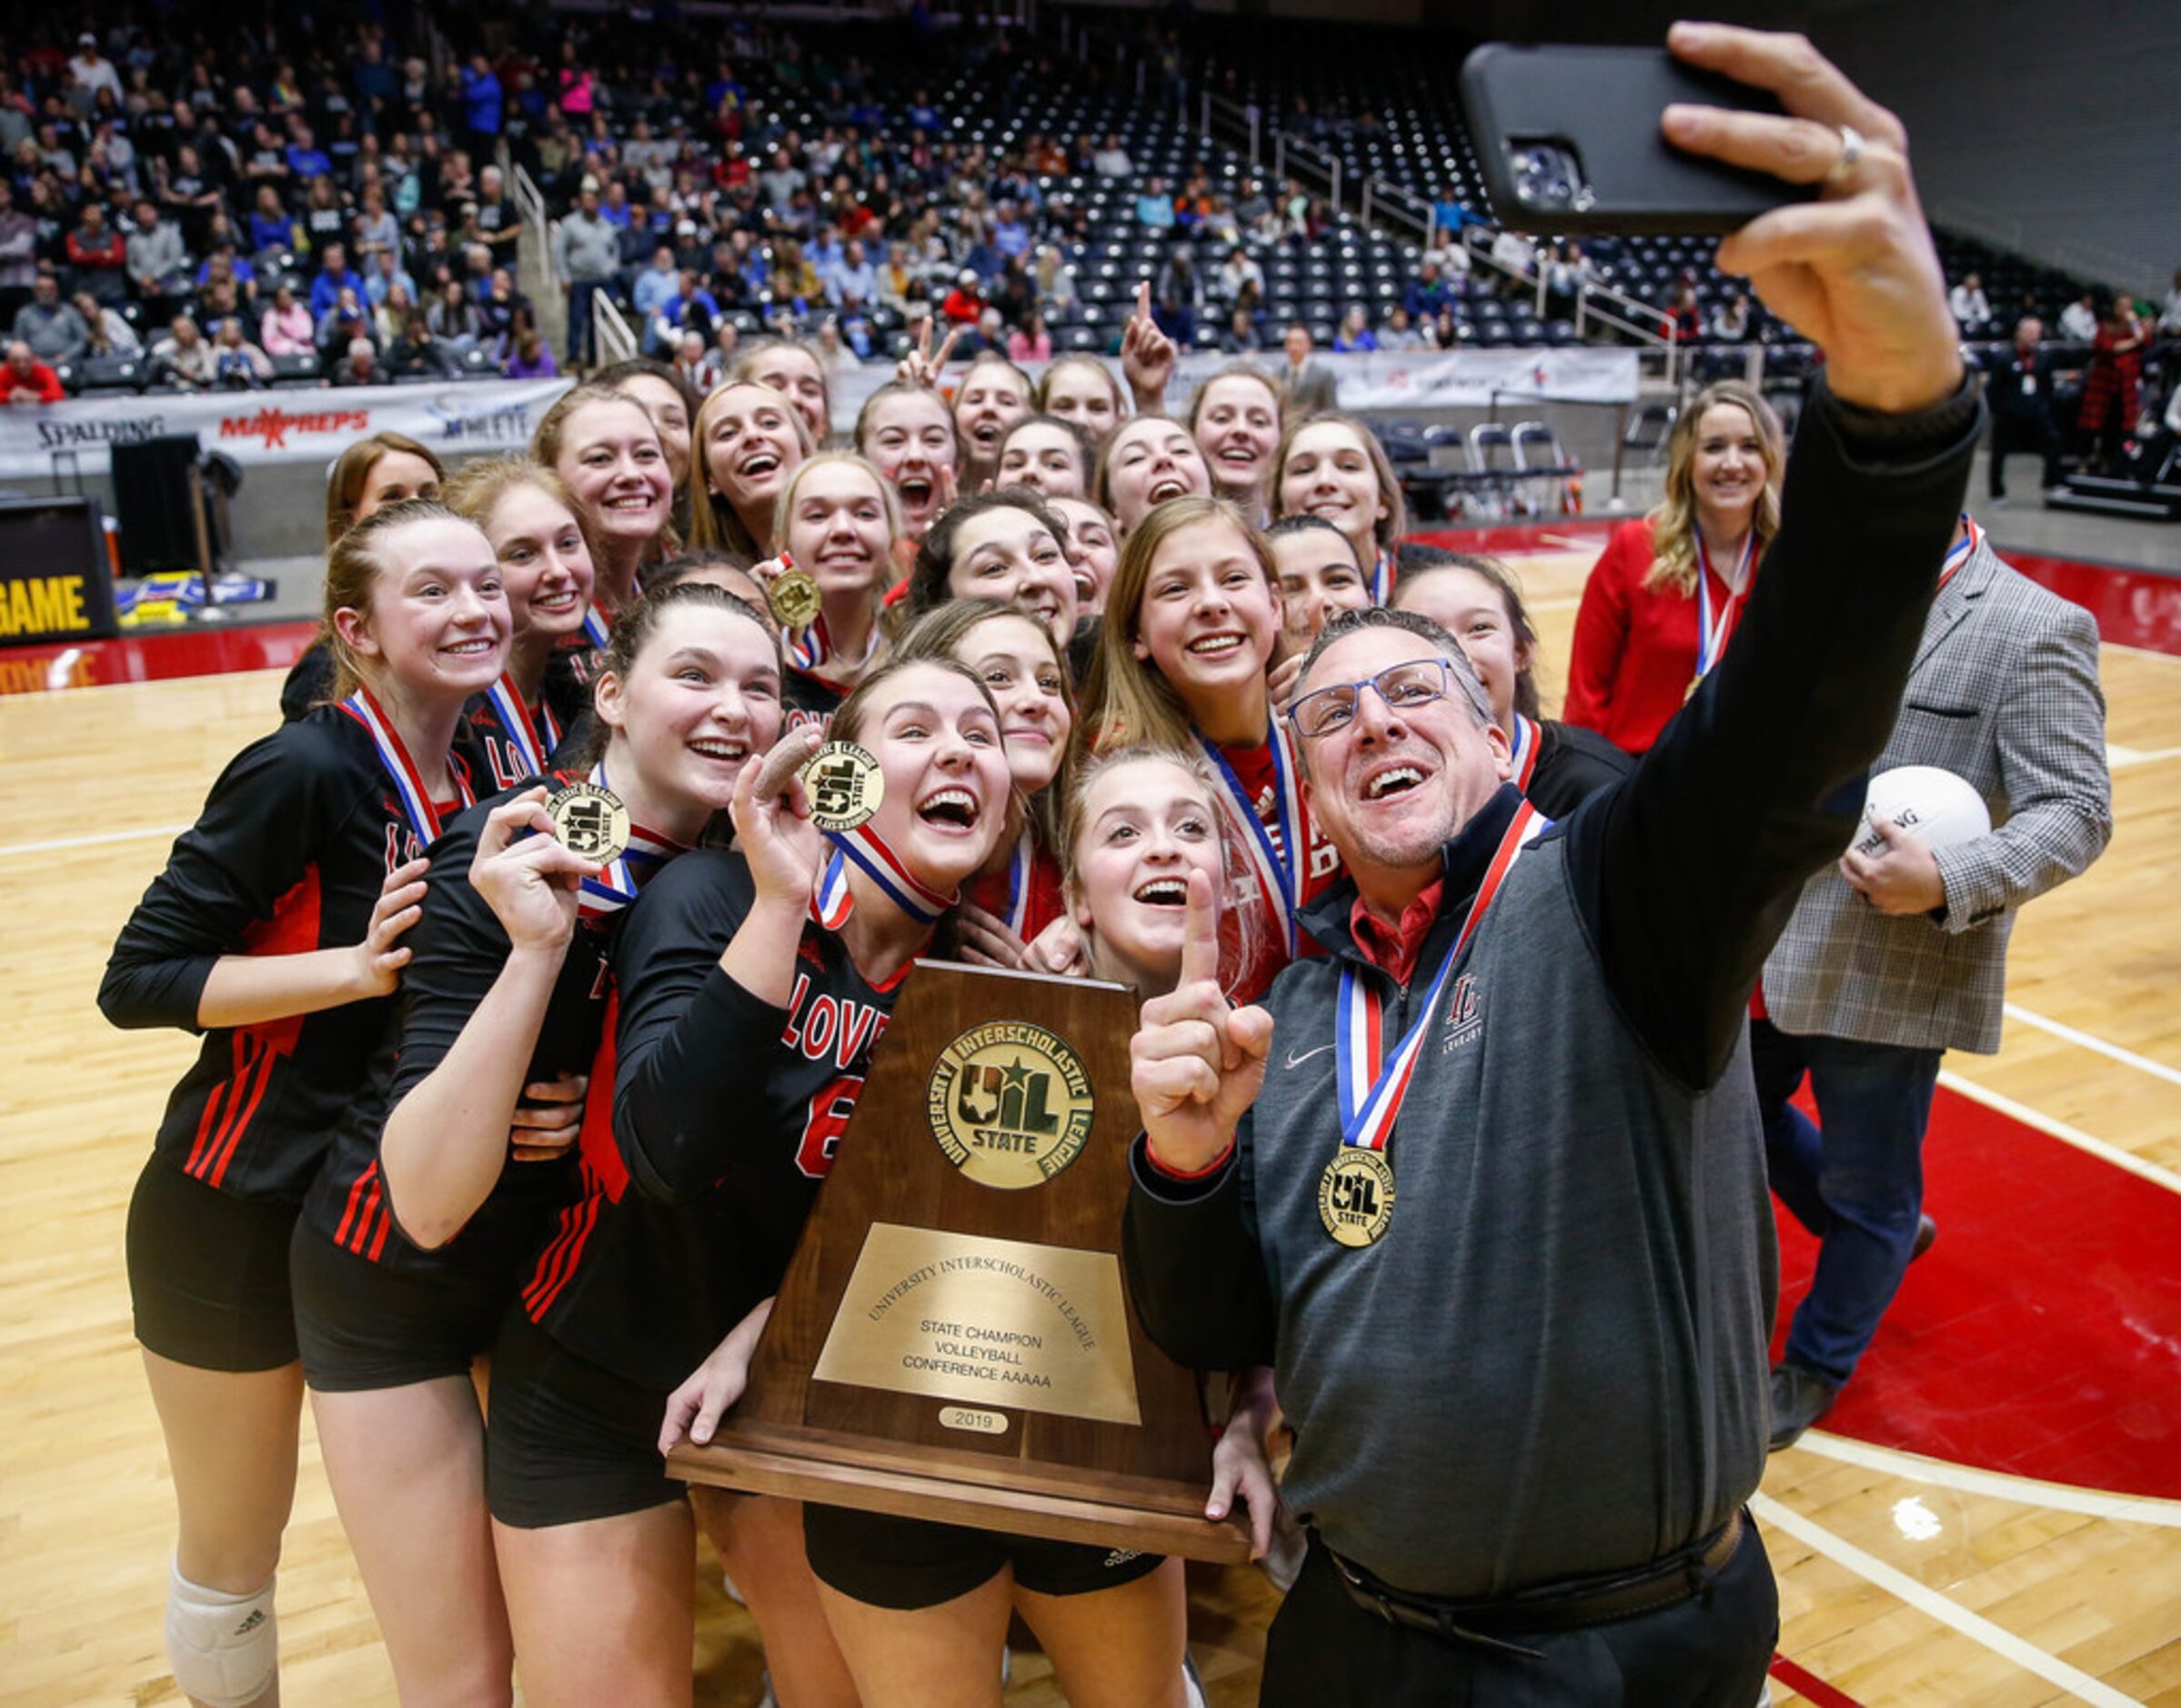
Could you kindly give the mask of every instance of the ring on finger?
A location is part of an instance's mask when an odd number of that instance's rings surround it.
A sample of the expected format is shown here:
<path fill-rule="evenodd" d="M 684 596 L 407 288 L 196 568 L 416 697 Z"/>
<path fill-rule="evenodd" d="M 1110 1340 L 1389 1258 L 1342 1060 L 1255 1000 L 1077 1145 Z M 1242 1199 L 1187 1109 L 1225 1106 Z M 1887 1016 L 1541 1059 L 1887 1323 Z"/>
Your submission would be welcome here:
<path fill-rule="evenodd" d="M 1862 134 L 1851 126 L 1843 123 L 1837 127 L 1841 142 L 1840 154 L 1821 182 L 1824 187 L 1834 186 L 1844 181 L 1860 160 L 1865 146 Z"/>

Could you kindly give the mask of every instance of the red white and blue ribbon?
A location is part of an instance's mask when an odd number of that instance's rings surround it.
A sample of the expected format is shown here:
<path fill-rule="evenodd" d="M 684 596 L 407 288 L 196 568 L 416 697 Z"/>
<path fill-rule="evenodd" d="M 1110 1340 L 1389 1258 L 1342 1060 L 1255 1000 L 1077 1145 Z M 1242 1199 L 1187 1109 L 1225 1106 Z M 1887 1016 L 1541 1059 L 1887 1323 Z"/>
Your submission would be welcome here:
<path fill-rule="evenodd" d="M 595 600 L 587 608 L 583 620 L 583 633 L 593 647 L 602 651 L 606 649 L 610 638 L 610 618 Z"/>
<path fill-rule="evenodd" d="M 1267 903 L 1281 926 L 1290 959 L 1299 953 L 1299 929 L 1296 917 L 1303 903 L 1309 853 L 1309 829 L 1301 794 L 1300 773 L 1284 724 L 1275 717 L 1269 727 L 1268 742 L 1274 780 L 1273 801 L 1278 839 L 1258 816 L 1254 801 L 1218 745 L 1199 735 L 1201 744 L 1224 784 L 1237 825 Z"/>
<path fill-rule="evenodd" d="M 1538 724 L 1518 711 L 1513 714 L 1515 727 L 1512 750 L 1513 764 L 1511 780 L 1527 795 L 1542 748 L 1542 731 Z"/>
<path fill-rule="evenodd" d="M 391 782 L 399 803 L 420 845 L 428 848 L 441 833 L 442 821 L 419 771 L 394 724 L 367 688 L 361 687 L 340 703 L 342 710 L 365 728 Z M 474 805 L 474 796 L 461 765 L 449 755 L 447 769 L 462 807 Z"/>
<path fill-rule="evenodd" d="M 1034 843 L 1031 831 L 1025 826 L 1010 858 L 1008 889 L 1004 918 L 1009 929 L 1018 937 L 1021 937 L 1030 909 L 1034 856 Z"/>
<path fill-rule="evenodd" d="M 838 930 L 854 909 L 849 885 L 850 868 L 860 870 L 899 909 L 922 925 L 935 924 L 956 902 L 958 896 L 943 896 L 920 882 L 868 822 L 848 831 L 824 831 L 834 850 L 819 878 L 810 903 L 810 916 L 828 930 Z"/>
<path fill-rule="evenodd" d="M 1951 546 L 1946 554 L 1936 588 L 1942 590 L 1983 544 L 1985 531 L 1965 511 L 1959 518 L 1967 530 L 1964 538 Z"/>
<path fill-rule="evenodd" d="M 1429 1027 L 1455 966 L 1522 853 L 1552 823 L 1525 800 L 1504 833 L 1461 930 L 1437 971 L 1413 1023 L 1381 1070 L 1382 1011 L 1376 988 L 1352 967 L 1343 967 L 1336 1018 L 1336 1076 L 1343 1146 L 1382 1150 L 1391 1138 Z"/>
<path fill-rule="evenodd" d="M 578 888 L 578 917 L 595 920 L 623 909 L 635 900 L 642 887 L 671 859 L 686 850 L 683 846 L 631 822 L 627 849 L 598 876 L 583 879 Z M 587 780 L 601 789 L 608 789 L 602 761 L 591 769 Z"/>
<path fill-rule="evenodd" d="M 504 674 L 485 695 L 496 718 L 516 753 L 523 778 L 542 775 L 553 750 L 558 747 L 562 733 L 548 706 L 541 701 L 539 710 L 544 727 L 541 732 L 510 676 Z"/>
<path fill-rule="evenodd" d="M 808 675 L 820 676 L 826 666 L 841 662 L 824 615 L 821 611 L 808 628 L 789 637 L 787 645 L 789 664 Z M 860 674 L 875 654 L 882 635 L 875 622 L 863 655 L 847 667 L 847 674 L 852 677 Z"/>
<path fill-rule="evenodd" d="M 1732 581 L 1721 578 L 1730 591 L 1715 619 L 1712 614 L 1710 584 L 1714 575 L 1700 532 L 1695 538 L 1698 589 L 1698 655 L 1694 675 L 1700 680 L 1710 672 L 1723 652 L 1733 628 L 1734 617 L 1747 588 L 1749 572 L 1756 541 L 1754 527 L 1746 537 Z"/>
<path fill-rule="evenodd" d="M 838 932 L 853 911 L 853 898 L 849 880 L 846 858 L 838 849 L 829 857 L 812 896 L 809 909 L 811 918 L 826 931 Z"/>
<path fill-rule="evenodd" d="M 1372 605 L 1382 607 L 1390 604 L 1393 588 L 1396 554 L 1392 548 L 1382 547 L 1377 550 L 1371 576 L 1371 597 Z"/>

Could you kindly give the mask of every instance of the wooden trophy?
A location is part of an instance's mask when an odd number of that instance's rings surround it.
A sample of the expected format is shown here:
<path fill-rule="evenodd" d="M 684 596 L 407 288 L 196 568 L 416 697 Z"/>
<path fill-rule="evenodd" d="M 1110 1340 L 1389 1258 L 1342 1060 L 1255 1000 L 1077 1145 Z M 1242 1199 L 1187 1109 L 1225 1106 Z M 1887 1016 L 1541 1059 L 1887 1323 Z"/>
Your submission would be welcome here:
<path fill-rule="evenodd" d="M 922 961 L 906 986 L 780 1289 L 742 1395 L 709 1446 L 678 1448 L 668 1469 L 689 1481 L 939 1522 L 1224 1562 L 1248 1559 L 1247 1529 L 1203 1518 L 1210 1481 L 1210 1439 L 1197 1380 L 1149 1342 L 1125 1294 L 1117 1251 L 1129 1181 L 1127 1152 L 1141 1125 L 1130 1085 L 1129 1041 L 1139 1019 L 1134 993 L 1116 985 Z"/>

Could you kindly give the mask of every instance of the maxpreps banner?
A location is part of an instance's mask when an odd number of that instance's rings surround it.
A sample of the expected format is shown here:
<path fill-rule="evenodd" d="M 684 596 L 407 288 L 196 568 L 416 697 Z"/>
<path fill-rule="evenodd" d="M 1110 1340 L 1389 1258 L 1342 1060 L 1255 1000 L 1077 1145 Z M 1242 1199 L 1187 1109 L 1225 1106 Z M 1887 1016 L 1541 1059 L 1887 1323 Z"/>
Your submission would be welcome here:
<path fill-rule="evenodd" d="M 568 387 L 567 380 L 555 379 L 402 387 L 212 392 L 87 398 L 55 405 L 0 410 L 0 478 L 45 478 L 54 474 L 55 453 L 73 453 L 85 476 L 108 472 L 111 447 L 166 434 L 195 433 L 206 451 L 222 451 L 246 466 L 290 461 L 328 463 L 355 438 L 385 430 L 407 434 L 444 456 L 524 448 L 543 409 Z"/>

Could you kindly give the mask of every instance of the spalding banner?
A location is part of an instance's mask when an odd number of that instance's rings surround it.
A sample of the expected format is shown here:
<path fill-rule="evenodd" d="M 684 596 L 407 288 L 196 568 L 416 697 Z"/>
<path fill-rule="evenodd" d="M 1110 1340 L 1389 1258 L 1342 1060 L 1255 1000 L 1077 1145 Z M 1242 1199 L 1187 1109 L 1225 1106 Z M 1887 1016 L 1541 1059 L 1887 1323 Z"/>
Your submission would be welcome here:
<path fill-rule="evenodd" d="M 98 397 L 0 411 L 0 478 L 45 478 L 55 473 L 55 454 L 73 453 L 85 475 L 107 473 L 111 447 L 168 434 L 195 433 L 206 450 L 223 452 L 246 466 L 291 460 L 327 463 L 357 437 L 387 430 L 407 434 L 447 457 L 525 447 L 538 419 L 568 383 L 555 379 L 402 387 L 176 393 Z"/>

